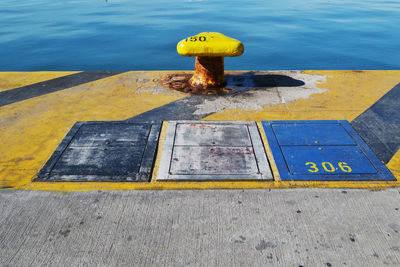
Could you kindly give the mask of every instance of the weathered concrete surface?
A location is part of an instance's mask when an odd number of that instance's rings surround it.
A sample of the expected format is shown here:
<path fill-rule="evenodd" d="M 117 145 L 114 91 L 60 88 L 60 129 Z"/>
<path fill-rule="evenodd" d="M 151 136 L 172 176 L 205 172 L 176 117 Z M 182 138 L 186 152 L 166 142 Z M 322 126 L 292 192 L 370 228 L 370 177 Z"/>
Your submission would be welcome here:
<path fill-rule="evenodd" d="M 345 266 L 400 266 L 400 190 L 396 189 L 374 192 L 362 190 L 315 189 L 293 189 L 289 190 L 232 190 L 196 191 L 98 191 L 74 193 L 0 190 L 0 266 L 124 266 Z"/>

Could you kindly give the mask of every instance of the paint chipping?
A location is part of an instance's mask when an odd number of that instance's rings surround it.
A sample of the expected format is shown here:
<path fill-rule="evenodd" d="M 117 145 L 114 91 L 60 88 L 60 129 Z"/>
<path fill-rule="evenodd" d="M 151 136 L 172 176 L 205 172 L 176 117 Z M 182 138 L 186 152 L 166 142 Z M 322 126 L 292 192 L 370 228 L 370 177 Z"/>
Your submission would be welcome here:
<path fill-rule="evenodd" d="M 157 95 L 164 94 L 162 95 L 170 94 L 179 95 L 180 93 L 176 91 L 170 90 L 161 85 L 153 86 L 147 86 L 143 84 L 136 90 L 135 89 L 135 93 L 151 93 L 155 95 Z"/>
<path fill-rule="evenodd" d="M 299 99 L 307 99 L 312 95 L 326 92 L 327 89 L 317 87 L 318 84 L 323 84 L 326 80 L 326 76 L 318 75 L 306 74 L 299 71 L 287 71 L 283 72 L 279 72 L 279 76 L 268 82 L 276 86 L 259 86 L 258 84 L 254 84 L 255 86 L 247 88 L 247 90 L 241 90 L 236 94 L 224 96 L 215 96 L 209 97 L 201 104 L 196 106 L 197 110 L 193 113 L 196 115 L 215 113 L 220 113 L 224 110 L 229 109 L 252 110 L 262 110 L 264 107 L 277 105 L 295 101 Z M 296 82 L 291 84 L 284 81 L 282 81 L 282 77 L 296 81 L 302 82 L 303 85 L 296 86 Z M 277 72 L 267 72 L 265 74 L 267 80 L 269 75 L 271 76 L 277 76 Z"/>

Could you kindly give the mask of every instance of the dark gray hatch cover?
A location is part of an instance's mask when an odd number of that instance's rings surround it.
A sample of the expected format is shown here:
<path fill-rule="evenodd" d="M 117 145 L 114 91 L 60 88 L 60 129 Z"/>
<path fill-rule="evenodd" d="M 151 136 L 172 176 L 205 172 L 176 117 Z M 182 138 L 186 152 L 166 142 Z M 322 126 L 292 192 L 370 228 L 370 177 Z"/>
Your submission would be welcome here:
<path fill-rule="evenodd" d="M 161 123 L 137 123 L 115 122 L 77 122 L 63 140 L 44 167 L 39 173 L 35 181 L 149 181 L 153 165 L 161 127 Z"/>
<path fill-rule="evenodd" d="M 256 123 L 252 122 L 210 121 L 169 121 L 166 138 L 164 145 L 160 164 L 160 168 L 157 180 L 272 180 L 272 175 Z"/>

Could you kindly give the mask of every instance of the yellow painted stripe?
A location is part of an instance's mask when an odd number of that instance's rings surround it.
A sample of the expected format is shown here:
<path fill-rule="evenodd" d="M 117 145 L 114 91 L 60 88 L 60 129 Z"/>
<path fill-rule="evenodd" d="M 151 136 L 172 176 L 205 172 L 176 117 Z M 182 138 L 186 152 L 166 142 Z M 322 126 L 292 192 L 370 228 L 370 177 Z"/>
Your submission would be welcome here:
<path fill-rule="evenodd" d="M 398 150 L 396 154 L 393 157 L 388 163 L 387 166 L 388 168 L 397 179 L 399 182 L 400 180 L 400 150 Z"/>
<path fill-rule="evenodd" d="M 38 182 L 27 184 L 17 188 L 20 189 L 30 190 L 59 191 L 80 191 L 103 190 L 174 190 L 179 189 L 183 190 L 190 189 L 278 189 L 301 188 L 357 188 L 362 189 L 377 190 L 400 186 L 400 182 L 383 182 L 379 181 L 371 182 L 324 182 L 298 181 L 292 182 L 286 181 L 264 182 L 237 181 L 233 182 L 232 181 L 192 182 L 171 182 L 133 183 L 109 182 L 100 183 L 96 182 Z"/>
<path fill-rule="evenodd" d="M 0 72 L 0 92 L 37 83 L 65 76 L 77 73 L 80 71 L 70 72 L 57 72 L 41 71 L 39 72 Z"/>
<path fill-rule="evenodd" d="M 159 171 L 160 163 L 162 156 L 165 140 L 168 126 L 168 122 L 166 121 L 164 122 L 163 123 L 162 128 L 160 133 L 158 146 L 157 153 L 155 160 L 153 171 L 151 179 L 151 182 L 154 183 L 158 175 Z"/>
<path fill-rule="evenodd" d="M 271 150 L 262 125 L 261 122 L 257 122 L 257 126 L 264 145 L 265 151 L 267 155 L 274 178 L 274 180 L 279 181 L 281 181 L 280 176 L 273 154 Z"/>

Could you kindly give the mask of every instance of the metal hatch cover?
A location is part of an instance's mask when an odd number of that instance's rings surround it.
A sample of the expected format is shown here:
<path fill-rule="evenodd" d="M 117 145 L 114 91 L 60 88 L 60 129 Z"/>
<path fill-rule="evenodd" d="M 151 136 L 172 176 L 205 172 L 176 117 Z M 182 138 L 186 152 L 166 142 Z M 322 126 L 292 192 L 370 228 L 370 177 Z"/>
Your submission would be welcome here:
<path fill-rule="evenodd" d="M 39 173 L 35 181 L 149 181 L 154 160 L 160 131 L 161 129 L 161 123 L 138 123 L 116 122 L 77 122 L 66 136 L 43 168 Z"/>
<path fill-rule="evenodd" d="M 255 122 L 211 121 L 169 121 L 160 164 L 157 180 L 188 180 L 201 181 L 224 180 L 272 180 L 272 174 L 264 149 L 262 141 Z"/>
<path fill-rule="evenodd" d="M 346 120 L 327 120 L 323 121 L 261 121 L 271 150 L 282 180 L 309 180 L 330 181 L 345 180 L 343 181 L 366 180 L 396 180 L 386 167 L 381 163 L 368 146 Z"/>

